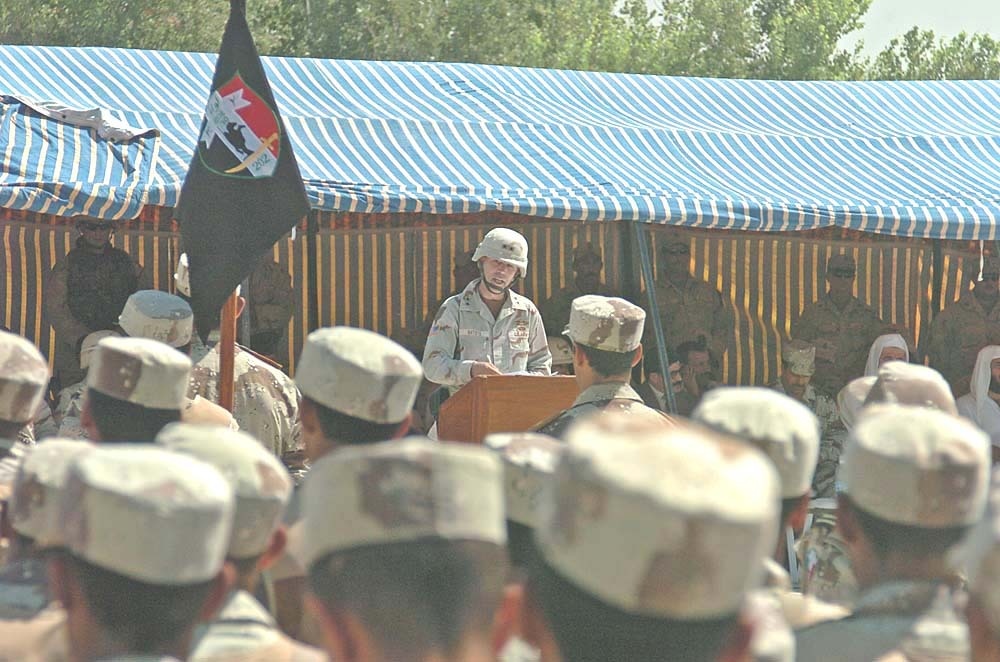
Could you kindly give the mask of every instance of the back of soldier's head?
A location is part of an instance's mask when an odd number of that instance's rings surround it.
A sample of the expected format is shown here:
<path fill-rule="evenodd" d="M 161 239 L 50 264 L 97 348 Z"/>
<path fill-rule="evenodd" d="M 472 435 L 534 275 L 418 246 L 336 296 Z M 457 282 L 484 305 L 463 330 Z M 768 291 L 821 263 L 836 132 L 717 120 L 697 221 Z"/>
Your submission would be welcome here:
<path fill-rule="evenodd" d="M 757 448 L 689 423 L 670 428 L 637 425 L 624 416 L 609 423 L 604 415 L 576 425 L 567 437 L 567 446 L 542 496 L 542 517 L 536 536 L 538 551 L 529 579 L 528 597 L 539 604 L 564 659 L 576 662 L 655 659 L 714 660 L 735 630 L 746 594 L 760 582 L 760 559 L 771 553 L 778 526 L 779 482 L 774 468 Z"/>
<path fill-rule="evenodd" d="M 315 412 L 324 436 L 328 441 L 340 444 L 367 443 L 388 440 L 409 419 L 423 376 L 419 361 L 405 348 L 382 335 L 363 329 L 342 326 L 316 330 L 308 336 L 299 361 L 295 381 L 299 390 Z"/>
<path fill-rule="evenodd" d="M 185 404 L 191 365 L 190 359 L 180 352 L 158 341 L 146 338 L 127 338 L 109 337 L 100 341 L 90 358 L 91 366 L 88 372 L 85 410 L 102 442 L 151 441 L 164 425 L 180 420 L 180 413 Z"/>
<path fill-rule="evenodd" d="M 596 295 L 584 295 L 574 299 L 571 305 L 569 321 L 564 334 L 573 344 L 582 348 L 595 372 L 603 376 L 626 374 L 631 370 L 633 358 L 640 345 L 644 327 L 645 313 L 641 308 L 621 298 Z"/>
<path fill-rule="evenodd" d="M 305 520 L 303 549 L 311 590 L 328 613 L 349 613 L 364 626 L 386 660 L 420 660 L 431 654 L 455 657 L 470 641 L 487 642 L 506 576 L 503 501 L 500 462 L 486 449 L 463 445 L 431 442 L 418 437 L 402 440 L 341 449 L 317 461 L 304 488 Z"/>
<path fill-rule="evenodd" d="M 843 452 L 838 476 L 842 497 L 859 523 L 877 556 L 884 557 L 893 553 L 921 559 L 942 554 L 982 515 L 986 500 L 990 462 L 989 440 L 982 432 L 966 420 L 937 410 L 916 406 L 876 405 L 868 408 L 850 433 Z"/>
<path fill-rule="evenodd" d="M 93 635 L 112 647 L 134 653 L 153 653 L 183 637 L 205 613 L 206 601 L 214 594 L 219 600 L 225 588 L 221 573 L 231 529 L 234 503 L 232 489 L 218 470 L 198 460 L 145 444 L 123 444 L 97 447 L 72 459 L 67 470 L 59 507 L 59 522 L 65 550 L 57 559 L 57 592 L 61 598 L 78 590 L 79 600 L 64 601 L 69 611 L 86 610 L 100 632 Z"/>
<path fill-rule="evenodd" d="M 48 384 L 49 374 L 47 362 L 38 350 L 30 341 L 16 334 L 0 331 L 0 436 L 13 438 L 20 428 L 32 421 L 41 403 Z"/>

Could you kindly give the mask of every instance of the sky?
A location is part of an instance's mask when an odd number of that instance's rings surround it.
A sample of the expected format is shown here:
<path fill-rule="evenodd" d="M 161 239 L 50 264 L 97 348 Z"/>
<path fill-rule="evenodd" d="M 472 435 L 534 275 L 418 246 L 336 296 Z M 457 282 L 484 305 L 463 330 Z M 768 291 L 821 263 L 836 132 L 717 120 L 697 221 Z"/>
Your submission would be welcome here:
<path fill-rule="evenodd" d="M 950 37 L 962 32 L 985 32 L 996 38 L 1000 38 L 1000 0 L 874 0 L 864 19 L 865 27 L 845 40 L 845 44 L 854 44 L 859 38 L 865 41 L 865 54 L 874 54 L 881 50 L 892 38 L 903 34 L 915 25 L 934 30 L 936 35 Z"/>

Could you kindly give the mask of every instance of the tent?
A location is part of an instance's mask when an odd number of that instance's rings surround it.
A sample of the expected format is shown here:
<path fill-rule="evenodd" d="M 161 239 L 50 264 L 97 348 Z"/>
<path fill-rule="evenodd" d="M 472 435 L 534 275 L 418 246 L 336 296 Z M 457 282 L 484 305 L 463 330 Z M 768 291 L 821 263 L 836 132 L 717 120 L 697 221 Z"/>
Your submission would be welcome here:
<path fill-rule="evenodd" d="M 567 282 L 567 256 L 575 243 L 595 240 L 603 247 L 608 281 L 635 290 L 634 221 L 691 229 L 695 271 L 729 295 L 743 320 L 727 359 L 730 379 L 747 383 L 774 378 L 774 354 L 789 317 L 823 291 L 822 263 L 839 240 L 859 257 L 859 295 L 917 335 L 942 299 L 953 298 L 964 282 L 935 240 L 994 240 L 1000 206 L 1000 82 L 792 82 L 678 78 L 439 63 L 399 63 L 263 58 L 295 147 L 314 212 L 301 235 L 274 250 L 293 275 L 304 305 L 291 341 L 316 324 L 349 322 L 391 333 L 410 326 L 450 289 L 451 257 L 476 242 L 485 225 L 525 223 L 538 262 L 524 288 L 538 300 Z M 44 341 L 47 325 L 30 311 L 45 268 L 68 248 L 68 232 L 58 219 L 81 213 L 128 221 L 122 237 L 153 263 L 161 286 L 168 286 L 173 245 L 170 217 L 197 136 L 215 55 L 113 49 L 0 46 L 0 210 L 4 212 L 5 316 Z M 852 231 L 888 235 L 884 241 L 858 244 Z M 566 221 L 619 221 L 597 225 Z"/>

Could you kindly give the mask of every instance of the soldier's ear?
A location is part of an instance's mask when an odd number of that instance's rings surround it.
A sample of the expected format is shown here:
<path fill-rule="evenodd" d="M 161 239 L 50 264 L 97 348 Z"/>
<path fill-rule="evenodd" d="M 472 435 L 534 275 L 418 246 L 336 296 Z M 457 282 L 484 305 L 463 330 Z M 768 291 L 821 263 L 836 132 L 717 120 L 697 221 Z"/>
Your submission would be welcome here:
<path fill-rule="evenodd" d="M 641 344 L 635 349 L 631 365 L 634 368 L 642 360 L 643 356 L 643 348 Z"/>
<path fill-rule="evenodd" d="M 325 648 L 332 660 L 342 660 L 356 662 L 378 659 L 375 653 L 377 649 L 368 633 L 358 619 L 342 609 L 331 609 L 322 601 L 310 592 L 305 595 L 305 606 L 319 624 L 324 642 Z"/>

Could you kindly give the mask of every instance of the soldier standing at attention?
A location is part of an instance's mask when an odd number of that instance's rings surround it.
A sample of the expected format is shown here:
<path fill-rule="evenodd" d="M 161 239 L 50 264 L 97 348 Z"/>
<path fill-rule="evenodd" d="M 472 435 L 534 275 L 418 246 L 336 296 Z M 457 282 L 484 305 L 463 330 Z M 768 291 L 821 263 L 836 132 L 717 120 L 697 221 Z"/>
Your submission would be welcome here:
<path fill-rule="evenodd" d="M 309 606 L 320 622 L 330 659 L 357 662 L 491 662 L 496 659 L 493 638 L 494 617 L 503 595 L 507 571 L 501 462 L 490 450 L 470 445 L 410 438 L 402 440 L 342 449 L 316 462 L 305 485 L 305 555 L 311 591 Z"/>
<path fill-rule="evenodd" d="M 990 459 L 988 438 L 968 422 L 942 412 L 921 407 L 879 405 L 868 408 L 850 434 L 845 447 L 839 479 L 843 486 L 837 502 L 837 527 L 846 544 L 861 592 L 849 617 L 812 626 L 796 633 L 799 659 L 815 662 L 877 660 L 894 653 L 900 659 L 968 660 L 969 651 L 968 630 L 957 603 L 959 580 L 947 561 L 948 552 L 983 515 L 988 488 Z"/>
<path fill-rule="evenodd" d="M 571 428 L 553 476 L 540 496 L 541 520 L 535 534 L 536 549 L 524 593 L 522 633 L 541 652 L 541 662 L 630 662 L 654 660 L 683 660 L 687 662 L 745 661 L 754 628 L 744 607 L 747 595 L 760 579 L 761 559 L 772 552 L 777 534 L 780 497 L 775 468 L 756 448 L 692 424 L 682 423 L 667 428 L 621 414 L 601 413 Z"/>
<path fill-rule="evenodd" d="M 75 220 L 75 228 L 79 235 L 72 250 L 53 266 L 46 280 L 43 301 L 45 312 L 56 333 L 55 378 L 58 387 L 62 388 L 82 380 L 78 352 L 81 341 L 90 332 L 114 328 L 128 296 L 145 285 L 144 271 L 128 253 L 112 246 L 110 242 L 114 226 L 114 221 L 78 216 Z"/>
<path fill-rule="evenodd" d="M 859 301 L 852 293 L 856 274 L 856 261 L 848 254 L 837 254 L 829 258 L 826 269 L 826 278 L 829 288 L 826 294 L 811 304 L 807 305 L 791 325 L 791 337 L 812 343 L 815 347 L 817 373 L 812 381 L 823 395 L 834 397 L 851 380 L 863 374 L 870 346 L 886 327 L 875 311 Z"/>
<path fill-rule="evenodd" d="M 515 279 L 526 276 L 528 264 L 528 245 L 521 233 L 505 228 L 494 228 L 487 233 L 475 251 L 472 260 L 478 264 L 480 277 L 468 284 L 462 292 L 447 299 L 439 310 L 426 342 L 423 359 L 423 369 L 429 381 L 446 386 L 452 394 L 474 377 L 524 372 L 547 375 L 551 372 L 551 358 L 541 317 L 535 305 L 527 298 L 511 290 Z"/>
<path fill-rule="evenodd" d="M 591 242 L 577 246 L 574 250 L 574 257 L 572 265 L 574 272 L 573 282 L 555 293 L 538 307 L 544 323 L 549 332 L 561 333 L 569 322 L 572 301 L 582 295 L 595 295 L 610 296 L 610 292 L 601 281 L 601 273 L 603 269 L 603 261 L 599 251 Z"/>
<path fill-rule="evenodd" d="M 198 627 L 195 632 L 189 662 L 197 662 L 226 659 L 244 662 L 282 660 L 288 662 L 319 662 L 326 659 L 318 650 L 298 643 L 281 633 L 271 615 L 254 597 L 261 573 L 271 565 L 284 550 L 287 536 L 281 520 L 292 492 L 292 480 L 281 462 L 248 435 L 220 426 L 181 424 L 168 425 L 156 438 L 157 443 L 173 451 L 191 456 L 218 469 L 232 485 L 235 495 L 235 507 L 232 532 L 226 558 L 236 571 L 236 584 L 219 611 L 211 621 Z"/>
<path fill-rule="evenodd" d="M 149 445 L 100 446 L 74 459 L 68 469 L 58 519 L 66 547 L 50 561 L 50 579 L 56 597 L 66 612 L 67 636 L 73 660 L 153 660 L 169 662 L 187 659 L 195 623 L 212 618 L 231 588 L 232 570 L 223 566 L 232 528 L 234 501 L 231 487 L 217 469 L 192 458 Z"/>
<path fill-rule="evenodd" d="M 734 317 L 731 302 L 710 284 L 690 275 L 690 249 L 687 239 L 669 236 L 659 250 L 660 258 L 658 279 L 654 287 L 657 304 L 663 324 L 666 346 L 678 349 L 683 343 L 705 339 L 713 369 L 718 369 L 734 332 Z M 648 325 L 647 337 L 651 331 L 653 325 Z"/>
<path fill-rule="evenodd" d="M 799 340 L 790 340 L 782 343 L 780 379 L 770 387 L 805 405 L 818 419 L 821 438 L 818 462 L 813 480 L 814 497 L 819 498 L 834 497 L 834 484 L 841 451 L 846 432 L 840 419 L 837 406 L 832 398 L 819 392 L 812 386 L 811 381 L 816 371 L 816 349 L 812 344 Z"/>
<path fill-rule="evenodd" d="M 645 405 L 641 396 L 630 386 L 631 370 L 642 358 L 641 342 L 645 313 L 641 308 L 622 299 L 591 295 L 586 295 L 574 299 L 565 335 L 573 345 L 574 374 L 580 393 L 569 408 L 537 426 L 536 430 L 540 433 L 561 439 L 574 421 L 601 410 L 610 409 L 626 412 L 634 416 L 643 416 L 666 424 L 671 420 L 661 412 Z"/>
<path fill-rule="evenodd" d="M 965 291 L 957 301 L 950 304 L 934 317 L 930 330 L 929 351 L 930 365 L 942 373 L 949 383 L 954 393 L 964 393 L 968 387 L 968 378 L 972 373 L 977 354 L 984 346 L 1000 344 L 1000 291 L 997 286 L 1000 279 L 1000 259 L 990 256 L 985 258 L 982 269 L 982 279 L 978 281 L 979 266 L 978 257 L 966 259 L 963 265 L 963 272 L 974 285 L 972 291 Z"/>

